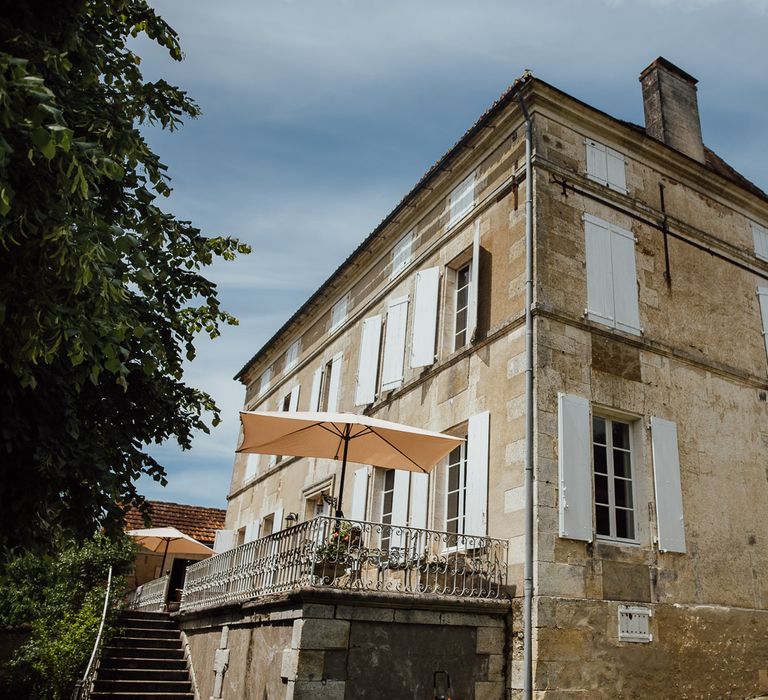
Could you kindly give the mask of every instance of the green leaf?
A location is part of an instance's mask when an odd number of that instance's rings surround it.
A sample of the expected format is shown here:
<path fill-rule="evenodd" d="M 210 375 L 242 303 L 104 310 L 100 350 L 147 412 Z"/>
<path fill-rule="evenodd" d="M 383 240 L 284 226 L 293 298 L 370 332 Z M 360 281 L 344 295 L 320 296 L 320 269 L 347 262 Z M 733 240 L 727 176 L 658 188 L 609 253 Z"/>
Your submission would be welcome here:
<path fill-rule="evenodd" d="M 31 132 L 31 139 L 33 143 L 42 154 L 49 160 L 51 160 L 55 154 L 56 147 L 53 135 L 46 128 L 40 127 Z"/>

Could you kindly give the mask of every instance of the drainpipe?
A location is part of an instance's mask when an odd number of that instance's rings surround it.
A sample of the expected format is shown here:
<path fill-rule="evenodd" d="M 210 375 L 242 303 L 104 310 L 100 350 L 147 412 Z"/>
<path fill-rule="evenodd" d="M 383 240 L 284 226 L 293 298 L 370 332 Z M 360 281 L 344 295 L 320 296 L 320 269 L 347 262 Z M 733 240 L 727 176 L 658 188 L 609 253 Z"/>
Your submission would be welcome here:
<path fill-rule="evenodd" d="M 533 512 L 534 508 L 533 487 L 533 422 L 534 418 L 533 369 L 533 323 L 532 314 L 533 292 L 533 243 L 532 220 L 532 192 L 533 188 L 531 155 L 532 145 L 532 122 L 521 94 L 518 92 L 518 99 L 525 121 L 526 156 L 525 169 L 526 194 L 525 211 L 526 220 L 525 227 L 526 269 L 525 294 L 525 436 L 524 479 L 525 504 L 523 632 L 523 700 L 532 700 L 532 606 L 533 584 Z"/>

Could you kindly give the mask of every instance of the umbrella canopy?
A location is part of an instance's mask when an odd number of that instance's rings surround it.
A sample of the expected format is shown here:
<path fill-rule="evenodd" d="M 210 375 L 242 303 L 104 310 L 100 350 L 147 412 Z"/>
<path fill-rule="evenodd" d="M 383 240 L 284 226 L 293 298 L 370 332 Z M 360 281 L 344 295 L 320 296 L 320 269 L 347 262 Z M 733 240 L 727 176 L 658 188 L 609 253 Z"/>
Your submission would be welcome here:
<path fill-rule="evenodd" d="M 213 555 L 214 551 L 196 540 L 173 527 L 164 527 L 133 530 L 127 531 L 127 534 L 143 547 L 154 552 L 163 552 L 163 562 L 160 569 L 164 568 L 166 554 L 202 554 Z"/>
<path fill-rule="evenodd" d="M 347 413 L 242 411 L 243 438 L 237 452 L 244 453 L 271 454 L 326 458 L 342 460 L 342 470 L 336 515 L 341 515 L 344 475 L 347 461 L 418 472 L 429 472 L 439 460 L 464 441 L 460 438 L 374 418 Z"/>

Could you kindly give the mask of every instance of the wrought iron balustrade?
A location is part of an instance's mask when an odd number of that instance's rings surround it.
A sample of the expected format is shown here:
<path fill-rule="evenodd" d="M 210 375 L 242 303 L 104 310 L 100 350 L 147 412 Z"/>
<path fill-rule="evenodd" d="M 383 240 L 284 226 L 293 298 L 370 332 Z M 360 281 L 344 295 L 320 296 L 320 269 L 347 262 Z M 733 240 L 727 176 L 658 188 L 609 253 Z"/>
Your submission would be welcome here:
<path fill-rule="evenodd" d="M 166 575 L 148 582 L 138 587 L 129 593 L 126 599 L 126 606 L 128 609 L 152 612 L 160 612 L 165 610 L 170 575 Z"/>
<path fill-rule="evenodd" d="M 498 539 L 324 516 L 323 515 L 188 566 L 180 610 L 188 611 L 235 602 L 303 587 L 327 587 L 366 591 L 389 591 L 412 594 L 428 593 L 456 597 L 495 598 L 502 594 L 506 585 L 508 542 Z"/>

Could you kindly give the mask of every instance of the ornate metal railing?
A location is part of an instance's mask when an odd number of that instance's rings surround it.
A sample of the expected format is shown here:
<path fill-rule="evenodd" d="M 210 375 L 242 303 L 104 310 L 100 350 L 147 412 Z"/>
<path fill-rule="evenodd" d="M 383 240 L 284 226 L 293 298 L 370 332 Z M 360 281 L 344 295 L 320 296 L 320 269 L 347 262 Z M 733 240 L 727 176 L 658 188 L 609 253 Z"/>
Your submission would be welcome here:
<path fill-rule="evenodd" d="M 165 610 L 168 590 L 169 579 L 169 575 L 147 582 L 128 594 L 126 601 L 126 608 L 133 610 L 138 610 L 156 612 L 160 612 Z"/>
<path fill-rule="evenodd" d="M 458 597 L 497 598 L 505 591 L 507 573 L 507 541 L 491 538 L 321 516 L 190 565 L 188 569 L 180 609 L 188 611 L 230 603 L 307 586 L 339 588 L 368 591 L 390 591 L 413 594 L 427 593 Z"/>

